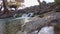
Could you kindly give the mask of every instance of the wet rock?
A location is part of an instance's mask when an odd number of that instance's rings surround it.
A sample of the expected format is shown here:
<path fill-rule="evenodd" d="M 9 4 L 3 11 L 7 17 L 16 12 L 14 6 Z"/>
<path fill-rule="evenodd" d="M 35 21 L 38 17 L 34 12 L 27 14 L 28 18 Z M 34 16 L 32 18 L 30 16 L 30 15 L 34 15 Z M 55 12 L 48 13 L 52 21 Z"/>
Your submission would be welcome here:
<path fill-rule="evenodd" d="M 44 14 L 46 15 L 42 18 L 38 17 L 34 17 L 30 20 L 32 21 L 27 22 L 23 27 L 23 31 L 26 31 L 28 33 L 34 31 L 39 30 L 43 27 L 47 26 L 51 26 L 52 23 L 55 23 L 53 22 L 51 23 L 52 20 L 59 19 L 56 17 L 60 17 L 55 15 L 59 15 L 59 14 L 55 12 L 56 13 L 52 12 L 54 13 L 50 13 Z M 57 24 L 56 22 L 55 24 Z M 55 26 L 54 24 L 53 26 Z"/>

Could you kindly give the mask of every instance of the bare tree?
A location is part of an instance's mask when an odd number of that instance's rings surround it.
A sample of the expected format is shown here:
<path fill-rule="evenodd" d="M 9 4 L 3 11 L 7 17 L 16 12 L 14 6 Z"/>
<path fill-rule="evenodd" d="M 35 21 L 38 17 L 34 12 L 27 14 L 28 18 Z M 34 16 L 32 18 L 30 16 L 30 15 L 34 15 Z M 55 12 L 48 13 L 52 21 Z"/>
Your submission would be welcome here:
<path fill-rule="evenodd" d="M 39 4 L 40 9 L 41 7 L 41 1 L 39 0 L 37 0 Z"/>
<path fill-rule="evenodd" d="M 0 16 L 0 18 L 5 18 L 10 17 L 14 14 L 10 11 L 9 11 L 7 7 L 8 7 L 7 2 L 7 0 L 2 0 L 3 2 L 4 11 L 3 12 Z"/>
<path fill-rule="evenodd" d="M 7 0 L 1 0 L 3 1 L 4 13 L 2 14 L 4 14 L 9 11 L 7 8 Z"/>

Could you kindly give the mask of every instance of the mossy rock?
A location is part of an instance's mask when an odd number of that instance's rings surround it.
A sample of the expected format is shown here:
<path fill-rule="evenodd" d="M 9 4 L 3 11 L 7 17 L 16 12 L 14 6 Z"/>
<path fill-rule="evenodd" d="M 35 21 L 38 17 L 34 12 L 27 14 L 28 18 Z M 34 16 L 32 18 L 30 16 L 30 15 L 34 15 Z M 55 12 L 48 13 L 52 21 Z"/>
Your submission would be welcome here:
<path fill-rule="evenodd" d="M 22 15 L 22 13 L 20 13 L 15 17 L 21 17 Z"/>
<path fill-rule="evenodd" d="M 42 18 L 44 17 L 44 14 L 40 14 L 39 17 Z"/>

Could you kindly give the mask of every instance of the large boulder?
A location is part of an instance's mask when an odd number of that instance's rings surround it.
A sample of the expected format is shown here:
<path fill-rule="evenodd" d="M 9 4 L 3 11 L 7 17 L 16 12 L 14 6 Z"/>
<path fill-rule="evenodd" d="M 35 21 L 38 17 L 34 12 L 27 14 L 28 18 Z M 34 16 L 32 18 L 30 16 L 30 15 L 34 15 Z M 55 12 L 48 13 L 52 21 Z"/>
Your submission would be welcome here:
<path fill-rule="evenodd" d="M 55 23 L 55 21 L 57 21 L 56 19 L 60 19 L 60 18 L 58 18 L 59 17 L 59 13 L 56 12 L 49 12 L 49 13 L 45 13 L 44 15 L 46 15 L 43 18 L 40 18 L 40 17 L 34 17 L 31 19 L 32 20 L 26 23 L 26 24 L 23 26 L 23 31 L 26 31 L 27 33 L 41 29 L 42 27 L 45 27 L 45 26 L 54 26 L 59 23 Z M 53 22 L 51 22 L 53 20 Z M 55 20 L 55 21 L 54 21 Z"/>

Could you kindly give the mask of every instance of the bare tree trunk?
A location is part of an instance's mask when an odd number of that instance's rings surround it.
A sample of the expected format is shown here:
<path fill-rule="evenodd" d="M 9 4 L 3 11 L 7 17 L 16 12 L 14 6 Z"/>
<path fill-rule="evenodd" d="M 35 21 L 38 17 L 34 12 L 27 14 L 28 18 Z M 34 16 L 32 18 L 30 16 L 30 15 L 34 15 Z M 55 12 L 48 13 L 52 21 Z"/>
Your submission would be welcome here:
<path fill-rule="evenodd" d="M 0 18 L 8 18 L 12 16 L 14 14 L 10 11 L 9 11 L 7 7 L 9 6 L 7 5 L 7 3 L 8 5 L 7 0 L 2 0 L 3 2 L 4 11 L 3 12 L 0 16 Z"/>
<path fill-rule="evenodd" d="M 4 15 L 7 11 L 8 13 L 7 4 L 7 0 L 3 0 L 3 1 L 4 13 L 3 13 Z"/>
<path fill-rule="evenodd" d="M 40 0 L 37 0 L 39 4 L 41 3 Z"/>
<path fill-rule="evenodd" d="M 37 1 L 39 4 L 39 9 L 41 9 L 41 4 L 40 0 L 37 0 Z M 40 10 L 36 13 L 39 14 L 40 14 Z"/>
<path fill-rule="evenodd" d="M 39 4 L 40 9 L 41 7 L 41 1 L 39 0 L 37 0 Z"/>

